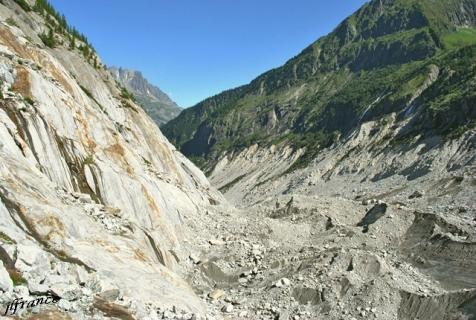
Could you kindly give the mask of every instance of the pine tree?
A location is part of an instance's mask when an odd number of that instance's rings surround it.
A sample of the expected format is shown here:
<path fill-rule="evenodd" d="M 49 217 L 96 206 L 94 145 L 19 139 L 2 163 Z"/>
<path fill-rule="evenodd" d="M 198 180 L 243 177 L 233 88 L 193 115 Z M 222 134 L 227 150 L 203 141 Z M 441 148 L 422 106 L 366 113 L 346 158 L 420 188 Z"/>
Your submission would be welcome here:
<path fill-rule="evenodd" d="M 49 30 L 48 34 L 43 33 L 39 35 L 40 38 L 47 47 L 54 48 L 56 45 L 56 41 L 54 35 L 53 29 L 49 28 Z"/>
<path fill-rule="evenodd" d="M 73 35 L 71 35 L 70 40 L 70 49 L 73 50 L 76 48 L 75 40 L 75 36 Z"/>

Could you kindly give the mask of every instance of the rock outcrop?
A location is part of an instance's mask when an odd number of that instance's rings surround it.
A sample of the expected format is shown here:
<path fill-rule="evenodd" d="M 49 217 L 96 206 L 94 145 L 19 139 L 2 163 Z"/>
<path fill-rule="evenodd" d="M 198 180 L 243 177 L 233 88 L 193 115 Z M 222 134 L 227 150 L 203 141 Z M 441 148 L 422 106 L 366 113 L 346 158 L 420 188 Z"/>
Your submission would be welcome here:
<path fill-rule="evenodd" d="M 94 314 L 112 315 L 119 310 L 124 317 L 145 318 L 157 306 L 167 307 L 180 306 L 181 310 L 202 314 L 205 307 L 182 278 L 178 262 L 188 258 L 187 239 L 194 240 L 183 223 L 188 219 L 201 215 L 210 207 L 224 202 L 222 196 L 211 187 L 203 174 L 171 145 L 153 122 L 139 106 L 122 96 L 114 80 L 95 55 L 81 55 L 87 45 L 78 40 L 73 48 L 67 46 L 71 35 L 64 30 L 53 34 L 56 45 L 52 48 L 45 46 L 39 36 L 58 23 L 52 15 L 33 10 L 33 2 L 5 0 L 0 5 L 0 241 L 0 284 L 2 309 L 14 298 L 54 294 L 61 297 L 61 308 L 77 319 Z"/>

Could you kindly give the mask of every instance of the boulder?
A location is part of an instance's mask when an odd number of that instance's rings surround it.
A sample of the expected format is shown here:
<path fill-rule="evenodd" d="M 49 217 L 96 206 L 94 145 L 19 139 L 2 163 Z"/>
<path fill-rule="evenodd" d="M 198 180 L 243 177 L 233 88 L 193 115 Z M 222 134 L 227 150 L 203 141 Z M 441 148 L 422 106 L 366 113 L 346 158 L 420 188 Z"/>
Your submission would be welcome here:
<path fill-rule="evenodd" d="M 232 304 L 227 304 L 223 306 L 221 310 L 223 311 L 221 312 L 230 313 L 232 312 L 234 308 Z"/>
<path fill-rule="evenodd" d="M 424 193 L 417 190 L 413 192 L 409 197 L 409 199 L 420 198 L 424 195 Z"/>
<path fill-rule="evenodd" d="M 220 289 L 217 289 L 213 291 L 208 295 L 210 299 L 214 300 L 218 300 L 219 299 L 225 295 L 225 293 L 224 291 Z"/>
<path fill-rule="evenodd" d="M 9 274 L 3 265 L 3 263 L 4 262 L 0 261 L 0 291 L 7 292 L 11 292 L 13 288 L 13 283 L 9 275 Z"/>
<path fill-rule="evenodd" d="M 290 285 L 291 283 L 291 281 L 287 278 L 282 278 L 277 282 L 276 282 L 275 286 L 278 287 L 286 287 Z"/>

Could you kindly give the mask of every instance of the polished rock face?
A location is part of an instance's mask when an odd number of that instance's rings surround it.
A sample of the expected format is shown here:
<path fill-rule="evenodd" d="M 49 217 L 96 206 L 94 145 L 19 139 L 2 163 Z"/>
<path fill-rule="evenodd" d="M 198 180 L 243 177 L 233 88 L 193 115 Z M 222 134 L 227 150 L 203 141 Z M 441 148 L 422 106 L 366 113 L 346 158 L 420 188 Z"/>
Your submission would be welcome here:
<path fill-rule="evenodd" d="M 204 313 L 203 305 L 182 278 L 178 263 L 190 254 L 185 244 L 189 236 L 183 220 L 203 214 L 209 206 L 224 203 L 222 196 L 211 187 L 203 174 L 168 142 L 154 123 L 139 106 L 120 97 L 120 91 L 109 73 L 101 67 L 96 68 L 77 51 L 59 44 L 53 50 L 44 46 L 37 36 L 45 29 L 43 18 L 35 12 L 25 12 L 12 2 L 6 2 L 0 9 L 2 22 L 12 16 L 16 25 L 1 22 L 0 27 L 0 84 L 3 97 L 0 103 L 0 241 L 1 249 L 0 290 L 4 291 L 2 306 L 20 295 L 18 287 L 27 287 L 26 294 L 46 294 L 51 291 L 69 301 L 68 308 L 81 318 L 86 309 L 83 305 L 92 305 L 95 294 L 110 290 L 119 290 L 119 296 L 128 313 L 135 313 L 139 318 L 148 312 L 148 304 L 166 306 L 176 305 L 186 311 Z M 96 302 L 96 309 L 108 309 Z M 62 36 L 56 35 L 59 40 L 68 41 Z M 8 276 L 14 280 L 15 291 Z"/>

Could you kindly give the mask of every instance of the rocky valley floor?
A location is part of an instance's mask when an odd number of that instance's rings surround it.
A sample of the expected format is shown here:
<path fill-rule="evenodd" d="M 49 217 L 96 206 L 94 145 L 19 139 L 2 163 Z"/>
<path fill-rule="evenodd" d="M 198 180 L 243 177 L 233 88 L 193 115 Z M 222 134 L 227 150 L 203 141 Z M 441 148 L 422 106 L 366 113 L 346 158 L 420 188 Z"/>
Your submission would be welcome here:
<path fill-rule="evenodd" d="M 208 305 L 209 317 L 220 319 L 468 319 L 476 317 L 476 237 L 475 174 L 468 171 L 457 174 L 421 179 L 411 182 L 389 180 L 382 184 L 352 184 L 350 179 L 323 184 L 320 195 L 283 195 L 240 210 L 212 211 L 199 219 L 187 222 L 192 228 L 190 241 L 195 247 L 188 263 L 190 284 Z M 164 318 L 180 318 L 178 314 L 166 313 Z M 346 194 L 340 191 L 354 188 Z"/>

